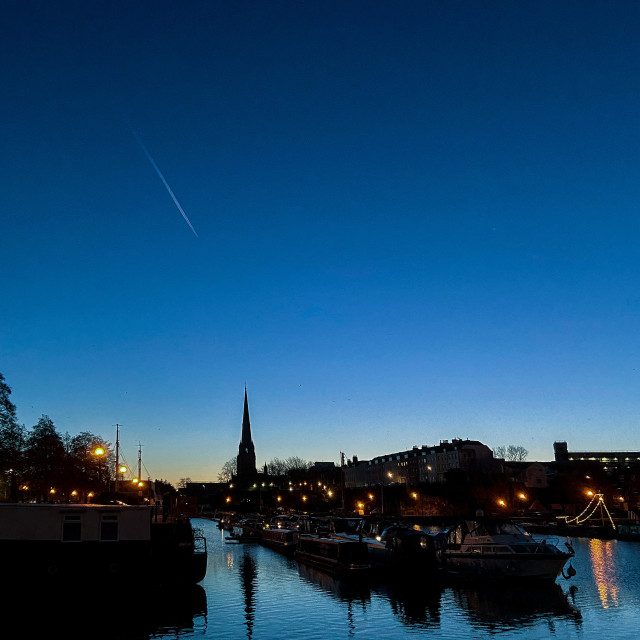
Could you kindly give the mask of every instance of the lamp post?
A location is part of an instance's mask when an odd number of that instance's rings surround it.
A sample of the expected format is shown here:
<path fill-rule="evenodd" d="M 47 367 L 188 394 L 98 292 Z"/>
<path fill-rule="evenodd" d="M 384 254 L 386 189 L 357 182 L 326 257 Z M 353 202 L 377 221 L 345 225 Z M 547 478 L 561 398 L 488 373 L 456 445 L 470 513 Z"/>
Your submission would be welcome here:
<path fill-rule="evenodd" d="M 384 492 L 385 480 L 385 476 L 383 475 L 381 483 L 381 515 L 384 514 Z M 386 475 L 390 480 L 393 477 L 391 472 L 387 472 Z"/>
<path fill-rule="evenodd" d="M 101 458 L 106 455 L 105 449 L 101 446 L 96 446 L 92 452 L 94 456 L 96 456 L 97 460 L 98 480 L 98 485 L 102 491 L 102 469 Z"/>

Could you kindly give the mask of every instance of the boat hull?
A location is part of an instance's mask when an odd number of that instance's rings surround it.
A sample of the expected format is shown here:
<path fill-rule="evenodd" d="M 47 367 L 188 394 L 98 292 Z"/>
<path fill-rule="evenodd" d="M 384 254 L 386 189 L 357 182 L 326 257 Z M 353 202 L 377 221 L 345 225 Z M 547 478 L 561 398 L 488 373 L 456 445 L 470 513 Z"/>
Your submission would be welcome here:
<path fill-rule="evenodd" d="M 540 582 L 552 582 L 556 580 L 570 556 L 566 554 L 553 554 L 543 557 L 538 554 L 522 554 L 479 558 L 478 554 L 468 553 L 457 553 L 451 554 L 444 552 L 441 557 L 442 568 L 447 576 L 462 578 L 471 578 L 485 580 L 522 580 Z"/>
<path fill-rule="evenodd" d="M 295 553 L 299 535 L 298 530 L 278 529 L 264 529 L 260 541 L 262 545 L 292 558 Z"/>
<path fill-rule="evenodd" d="M 371 568 L 369 560 L 367 547 L 364 543 L 304 534 L 299 536 L 295 554 L 296 560 L 310 566 L 342 579 L 355 578 L 361 578 L 370 574 Z"/>
<path fill-rule="evenodd" d="M 195 534 L 188 518 L 162 523 L 152 522 L 153 511 L 146 507 L 101 505 L 3 504 L 0 508 L 0 553 L 3 559 L 3 576 L 7 581 L 31 584 L 35 582 L 54 588 L 63 583 L 88 584 L 122 584 L 131 579 L 144 577 L 146 583 L 154 586 L 200 582 L 206 574 L 207 555 L 204 537 Z"/>

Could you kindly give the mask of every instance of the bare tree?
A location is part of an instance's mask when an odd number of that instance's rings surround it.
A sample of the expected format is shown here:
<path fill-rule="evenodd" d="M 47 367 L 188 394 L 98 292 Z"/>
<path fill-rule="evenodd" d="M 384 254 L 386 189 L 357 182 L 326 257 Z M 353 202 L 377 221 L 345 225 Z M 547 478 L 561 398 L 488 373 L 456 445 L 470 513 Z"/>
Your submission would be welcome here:
<path fill-rule="evenodd" d="M 308 470 L 312 463 L 301 458 L 297 456 L 290 456 L 283 461 L 286 473 L 287 472 L 298 470 Z"/>
<path fill-rule="evenodd" d="M 503 445 L 494 447 L 493 452 L 495 458 L 501 458 L 513 462 L 521 462 L 526 460 L 529 452 L 521 445 Z"/>
<path fill-rule="evenodd" d="M 523 446 L 519 445 L 509 445 L 507 448 L 507 452 L 506 459 L 510 461 L 515 461 L 520 462 L 525 461 L 528 455 L 528 451 Z"/>
<path fill-rule="evenodd" d="M 235 457 L 230 459 L 224 463 L 220 472 L 217 477 L 218 482 L 230 482 L 232 478 L 237 472 L 237 458 Z"/>
<path fill-rule="evenodd" d="M 501 446 L 494 447 L 493 452 L 494 457 L 496 458 L 500 458 L 505 459 L 506 457 L 506 447 L 503 445 L 499 445 Z"/>

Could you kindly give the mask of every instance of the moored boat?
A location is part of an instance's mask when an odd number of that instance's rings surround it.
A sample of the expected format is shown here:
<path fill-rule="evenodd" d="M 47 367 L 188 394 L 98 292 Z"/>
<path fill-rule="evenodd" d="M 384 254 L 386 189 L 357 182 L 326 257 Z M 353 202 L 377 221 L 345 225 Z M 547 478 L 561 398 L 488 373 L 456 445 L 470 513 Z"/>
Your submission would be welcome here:
<path fill-rule="evenodd" d="M 300 534 L 296 545 L 295 556 L 296 560 L 310 566 L 342 579 L 348 578 L 363 577 L 369 574 L 371 567 L 369 560 L 367 545 L 359 541 L 341 539 L 312 534 Z"/>
<path fill-rule="evenodd" d="M 125 579 L 143 576 L 148 584 L 198 583 L 206 574 L 206 539 L 192 528 L 190 520 L 185 518 L 164 522 L 153 522 L 153 509 L 145 506 L 76 504 L 0 504 L 0 548 L 3 559 L 3 576 L 8 580 L 20 582 L 36 582 L 53 586 L 65 581 L 90 583 L 121 582 Z"/>
<path fill-rule="evenodd" d="M 293 556 L 295 552 L 299 534 L 298 529 L 270 528 L 264 528 L 260 541 L 262 545 L 277 551 L 286 555 Z"/>
<path fill-rule="evenodd" d="M 436 540 L 434 536 L 417 525 L 412 525 L 402 521 L 388 521 L 374 522 L 366 526 L 365 521 L 352 518 L 338 518 L 333 521 L 332 536 L 340 539 L 357 540 L 367 545 L 370 564 L 374 571 L 388 573 L 404 578 L 420 577 L 423 581 L 428 574 L 435 577 L 439 569 L 439 562 L 436 552 Z"/>
<path fill-rule="evenodd" d="M 566 551 L 559 549 L 556 544 L 545 539 L 537 540 L 513 522 L 497 519 L 481 518 L 476 520 L 467 520 L 442 534 L 442 543 L 439 548 L 438 553 L 442 569 L 447 576 L 486 580 L 524 580 L 536 582 L 553 581 L 561 574 L 566 563 L 574 554 L 569 544 Z M 570 577 L 575 574 L 575 570 L 570 566 L 565 577 Z"/>
<path fill-rule="evenodd" d="M 262 536 L 263 520 L 256 518 L 244 518 L 234 522 L 228 535 L 226 540 L 230 542 L 247 543 L 256 543 L 260 542 Z"/>

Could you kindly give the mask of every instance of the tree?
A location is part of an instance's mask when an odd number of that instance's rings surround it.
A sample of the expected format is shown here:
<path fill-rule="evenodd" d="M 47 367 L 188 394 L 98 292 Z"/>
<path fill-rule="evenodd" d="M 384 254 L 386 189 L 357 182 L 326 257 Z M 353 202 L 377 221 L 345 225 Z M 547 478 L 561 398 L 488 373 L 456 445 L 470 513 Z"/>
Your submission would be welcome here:
<path fill-rule="evenodd" d="M 276 457 L 267 463 L 267 473 L 271 476 L 280 476 L 286 474 L 286 470 L 284 461 Z"/>
<path fill-rule="evenodd" d="M 525 461 L 529 452 L 523 446 L 517 445 L 510 445 L 506 446 L 502 445 L 494 448 L 493 451 L 494 457 L 498 458 L 502 458 L 508 461 L 517 462 Z"/>
<path fill-rule="evenodd" d="M 7 484 L 7 489 L 3 493 L 10 496 L 11 500 L 17 500 L 17 484 L 24 471 L 23 466 L 24 458 L 25 426 L 18 424 L 15 405 L 10 400 L 11 389 L 5 381 L 4 377 L 0 372 L 0 484 Z"/>
<path fill-rule="evenodd" d="M 283 461 L 286 473 L 287 472 L 303 470 L 308 470 L 312 463 L 301 458 L 297 456 L 290 456 Z"/>
<path fill-rule="evenodd" d="M 235 457 L 230 459 L 224 463 L 220 472 L 217 477 L 218 482 L 230 482 L 232 478 L 237 472 L 237 458 Z"/>
<path fill-rule="evenodd" d="M 106 443 L 101 437 L 86 431 L 84 431 L 72 437 L 67 432 L 62 439 L 65 452 L 63 479 L 63 483 L 66 489 L 74 489 L 84 493 L 101 490 L 108 488 L 111 477 L 110 470 L 115 468 L 115 458 L 110 443 Z M 101 448 L 105 453 L 100 455 L 95 452 Z"/>
<path fill-rule="evenodd" d="M 63 476 L 65 453 L 64 445 L 61 437 L 57 432 L 53 422 L 47 415 L 43 415 L 27 437 L 25 452 L 26 469 L 30 480 L 30 487 L 38 499 L 48 499 L 51 489 L 58 490 L 62 488 L 58 486 Z"/>
<path fill-rule="evenodd" d="M 312 463 L 297 456 L 291 456 L 284 459 L 274 458 L 266 464 L 267 473 L 272 476 L 284 476 L 292 472 L 303 471 L 308 470 Z"/>
<path fill-rule="evenodd" d="M 0 373 L 0 428 L 3 428 L 7 425 L 17 421 L 16 412 L 16 408 L 9 398 L 11 393 L 11 389 L 6 382 L 2 373 Z"/>
<path fill-rule="evenodd" d="M 528 455 L 528 451 L 522 446 L 510 445 L 507 448 L 507 454 L 506 459 L 510 461 L 515 461 L 520 462 L 525 461 Z"/>

